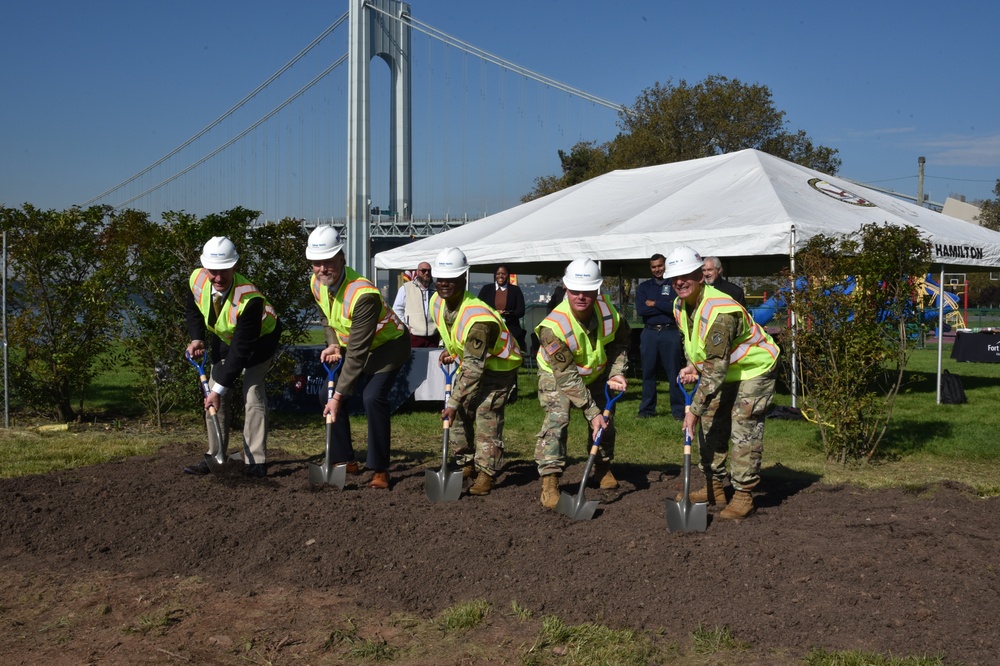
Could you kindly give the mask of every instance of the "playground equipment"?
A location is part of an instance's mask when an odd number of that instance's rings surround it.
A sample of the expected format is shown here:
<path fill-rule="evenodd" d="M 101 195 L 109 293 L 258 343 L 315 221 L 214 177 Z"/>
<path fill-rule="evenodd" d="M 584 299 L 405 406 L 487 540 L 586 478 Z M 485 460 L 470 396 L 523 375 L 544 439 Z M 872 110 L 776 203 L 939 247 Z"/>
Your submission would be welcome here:
<path fill-rule="evenodd" d="M 921 320 L 925 321 L 937 319 L 941 299 L 943 298 L 944 320 L 945 324 L 952 328 L 965 328 L 965 319 L 962 313 L 962 305 L 957 294 L 942 289 L 930 273 L 917 280 L 917 293 L 925 297 L 919 305 L 922 311 Z M 776 292 L 758 306 L 749 308 L 750 313 L 756 323 L 763 326 L 771 322 L 778 313 L 786 307 L 787 290 L 783 289 Z M 844 290 L 844 294 L 850 294 L 854 287 L 854 280 L 849 278 Z"/>
<path fill-rule="evenodd" d="M 919 293 L 928 298 L 922 317 L 923 321 L 936 319 L 939 307 L 943 298 L 944 323 L 954 329 L 959 328 L 965 328 L 965 318 L 963 317 L 961 305 L 958 295 L 943 289 L 933 278 L 932 274 L 926 274 L 918 283 Z"/>

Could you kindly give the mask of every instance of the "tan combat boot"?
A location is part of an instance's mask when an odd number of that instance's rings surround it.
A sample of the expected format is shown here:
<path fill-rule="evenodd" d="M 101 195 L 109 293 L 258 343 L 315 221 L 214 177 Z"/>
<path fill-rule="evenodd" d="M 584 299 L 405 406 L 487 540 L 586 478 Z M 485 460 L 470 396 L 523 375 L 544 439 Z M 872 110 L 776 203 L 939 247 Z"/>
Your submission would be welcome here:
<path fill-rule="evenodd" d="M 706 486 L 696 491 L 691 492 L 689 498 L 690 502 L 695 503 L 707 502 L 711 505 L 721 506 L 725 506 L 726 502 L 724 482 L 719 479 L 713 478 L 710 484 L 706 482 Z M 683 501 L 683 492 L 677 494 L 675 501 Z"/>
<path fill-rule="evenodd" d="M 469 463 L 462 466 L 462 475 L 463 479 L 467 479 L 472 478 L 475 474 L 475 467 L 474 463 Z"/>
<path fill-rule="evenodd" d="M 469 488 L 468 493 L 477 496 L 488 495 L 494 486 L 494 478 L 490 475 L 483 471 L 479 471 L 474 484 Z"/>
<path fill-rule="evenodd" d="M 617 489 L 620 485 L 611 470 L 610 461 L 598 461 L 595 466 L 592 478 L 598 481 L 600 488 L 606 490 Z"/>
<path fill-rule="evenodd" d="M 559 499 L 559 484 L 560 474 L 549 474 L 542 477 L 542 481 L 541 504 L 546 508 L 553 509 L 557 506 Z"/>
<path fill-rule="evenodd" d="M 726 508 L 719 513 L 719 518 L 724 519 L 741 519 L 750 515 L 755 509 L 751 493 L 748 491 L 737 490 L 734 494 L 733 498 L 726 507 Z"/>

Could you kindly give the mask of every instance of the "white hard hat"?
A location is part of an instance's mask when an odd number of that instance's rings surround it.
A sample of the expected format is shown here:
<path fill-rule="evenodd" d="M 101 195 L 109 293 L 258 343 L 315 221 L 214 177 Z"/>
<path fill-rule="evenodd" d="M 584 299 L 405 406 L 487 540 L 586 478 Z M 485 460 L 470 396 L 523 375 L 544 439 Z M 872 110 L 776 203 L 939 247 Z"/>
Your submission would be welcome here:
<path fill-rule="evenodd" d="M 319 226 L 313 230 L 310 234 L 306 251 L 306 258 L 309 260 L 322 260 L 329 259 L 333 257 L 342 250 L 344 244 L 337 230 L 331 226 Z"/>
<path fill-rule="evenodd" d="M 563 283 L 566 288 L 575 291 L 592 291 L 599 290 L 603 281 L 601 270 L 598 264 L 590 259 L 581 258 L 571 262 L 565 270 Z"/>
<path fill-rule="evenodd" d="M 435 278 L 458 278 L 465 274 L 469 267 L 468 261 L 466 255 L 459 248 L 453 247 L 447 247 L 440 251 L 432 263 L 432 273 Z"/>
<path fill-rule="evenodd" d="M 231 268 L 237 263 L 239 256 L 232 241 L 225 237 L 217 236 L 212 238 L 204 245 L 203 252 L 200 259 L 203 267 L 210 270 L 218 270 Z"/>
<path fill-rule="evenodd" d="M 686 246 L 681 246 L 671 251 L 666 259 L 664 278 L 671 278 L 679 276 L 686 275 L 703 266 L 704 261 L 700 254 L 691 248 Z"/>

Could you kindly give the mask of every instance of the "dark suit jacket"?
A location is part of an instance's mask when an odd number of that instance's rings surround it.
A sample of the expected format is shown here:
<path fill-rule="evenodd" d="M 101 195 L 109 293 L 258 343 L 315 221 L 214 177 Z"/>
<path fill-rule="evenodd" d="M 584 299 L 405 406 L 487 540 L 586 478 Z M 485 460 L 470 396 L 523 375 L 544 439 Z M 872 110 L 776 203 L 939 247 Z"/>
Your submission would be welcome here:
<path fill-rule="evenodd" d="M 711 286 L 721 291 L 740 304 L 745 309 L 747 308 L 744 290 L 735 284 L 727 280 L 720 275 Z"/>
<path fill-rule="evenodd" d="M 511 333 L 521 342 L 524 332 L 520 320 L 524 316 L 526 308 L 523 293 L 518 286 L 509 284 L 507 288 L 506 314 L 501 315 Z M 495 282 L 490 282 L 482 287 L 477 297 L 491 307 L 495 307 L 495 297 L 496 287 Z"/>

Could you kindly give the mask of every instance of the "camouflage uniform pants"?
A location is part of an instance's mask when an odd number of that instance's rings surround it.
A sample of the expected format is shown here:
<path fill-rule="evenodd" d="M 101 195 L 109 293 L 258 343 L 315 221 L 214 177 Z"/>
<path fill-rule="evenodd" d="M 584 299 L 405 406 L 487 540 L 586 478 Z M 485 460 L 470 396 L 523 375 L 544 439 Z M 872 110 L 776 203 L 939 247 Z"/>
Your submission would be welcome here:
<path fill-rule="evenodd" d="M 481 378 L 479 388 L 467 407 L 459 406 L 451 428 L 450 441 L 457 464 L 463 466 L 474 462 L 476 468 L 495 477 L 501 463 L 503 452 L 503 430 L 505 418 L 505 406 L 509 395 L 517 379 L 517 370 L 501 372 L 486 371 Z"/>
<path fill-rule="evenodd" d="M 572 404 L 568 397 L 558 389 L 554 376 L 550 372 L 540 371 L 538 385 L 538 399 L 545 413 L 544 422 L 536 440 L 535 459 L 540 476 L 562 473 L 566 465 L 568 429 Z M 601 437 L 597 460 L 608 462 L 613 459 L 616 433 L 613 418 Z M 606 401 L 604 390 L 607 377 L 601 377 L 590 384 L 587 388 L 599 408 L 604 409 Z M 587 437 L 587 455 L 593 443 L 589 421 L 586 425 Z"/>
<path fill-rule="evenodd" d="M 733 487 L 738 490 L 749 491 L 758 484 L 762 457 L 765 416 L 774 396 L 776 374 L 773 370 L 760 377 L 733 383 L 726 383 L 701 418 L 702 437 L 700 443 L 701 463 L 706 475 L 723 480 L 727 474 L 727 459 L 730 468 L 729 473 Z"/>

